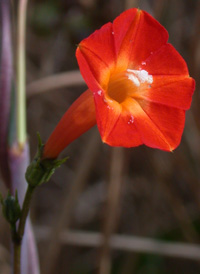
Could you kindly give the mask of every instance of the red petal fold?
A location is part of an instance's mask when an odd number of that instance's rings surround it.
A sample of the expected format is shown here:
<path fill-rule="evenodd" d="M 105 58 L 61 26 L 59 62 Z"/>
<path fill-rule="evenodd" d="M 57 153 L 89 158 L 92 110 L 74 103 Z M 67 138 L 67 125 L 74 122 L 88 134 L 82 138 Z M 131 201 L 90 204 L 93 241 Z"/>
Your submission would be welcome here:
<path fill-rule="evenodd" d="M 137 125 L 138 126 L 138 130 L 140 130 L 141 134 L 145 134 L 143 140 L 146 145 L 157 148 L 167 150 L 173 150 L 179 145 L 183 131 L 185 122 L 185 110 L 178 109 L 157 104 L 153 103 L 149 103 L 145 104 L 142 101 L 142 107 L 144 114 L 149 121 L 158 129 L 158 132 L 161 132 L 170 147 L 169 148 L 162 147 L 162 146 L 161 142 L 151 143 L 151 131 L 144 132 L 144 128 L 140 125 L 142 125 L 142 121 L 140 120 Z"/>
<path fill-rule="evenodd" d="M 185 111 L 158 105 L 152 103 L 144 105 L 143 101 L 141 105 L 136 100 L 129 98 L 123 107 L 127 108 L 117 115 L 110 113 L 110 117 L 112 115 L 114 121 L 110 130 L 105 136 L 104 132 L 104 128 L 99 128 L 103 141 L 108 144 L 112 146 L 117 146 L 132 147 L 144 144 L 150 147 L 170 151 L 177 147 L 180 142 L 181 135 L 183 130 L 185 118 Z M 106 123 L 108 116 L 102 117 L 99 124 L 101 124 L 102 120 Z M 112 112 L 112 109 L 109 111 Z"/>
<path fill-rule="evenodd" d="M 112 23 L 107 23 L 98 30 L 97 30 L 87 38 L 81 41 L 82 42 L 78 45 L 81 51 L 83 50 L 84 52 L 84 48 L 88 49 L 93 55 L 97 57 L 109 67 L 109 66 L 113 64 L 113 60 L 115 60 L 116 59 L 115 52 L 113 36 L 112 31 Z"/>
<path fill-rule="evenodd" d="M 79 47 L 76 52 L 76 56 L 79 64 L 80 70 L 81 73 L 89 88 L 92 92 L 97 91 L 101 89 L 100 82 L 100 80 L 98 79 L 96 79 L 93 69 L 88 62 L 84 55 L 80 50 Z M 98 69 L 97 73 L 101 74 L 101 71 L 99 70 Z"/>
<path fill-rule="evenodd" d="M 138 67 L 147 71 L 148 71 L 149 74 L 154 75 L 183 75 L 188 76 L 188 69 L 186 63 L 182 57 L 171 44 L 168 44 L 164 45 L 154 53 L 147 58 L 146 60 L 144 59 L 141 66 Z"/>
<path fill-rule="evenodd" d="M 171 107 L 176 108 L 182 109 L 186 110 L 190 108 L 192 97 L 194 91 L 195 83 L 193 79 L 189 77 L 181 76 L 154 76 L 153 79 L 154 79 L 152 85 L 151 83 L 151 88 L 147 88 L 141 89 L 139 93 L 138 92 L 138 97 L 145 99 L 145 100 L 157 103 Z"/>
<path fill-rule="evenodd" d="M 140 145 L 144 143 L 143 142 L 137 129 L 134 123 L 134 119 L 133 115 L 129 113 L 130 114 L 124 115 L 119 115 L 119 117 L 117 121 L 114 125 L 111 130 L 107 136 L 104 136 L 102 132 L 100 131 L 103 142 L 107 143 L 108 145 L 115 146 L 131 147 L 135 147 Z"/>
<path fill-rule="evenodd" d="M 141 10 L 140 12 L 138 9 L 131 9 L 124 12 L 116 18 L 113 22 L 113 32 L 115 44 L 116 55 L 118 56 L 120 50 L 122 50 L 122 43 L 124 40 L 124 44 L 128 39 L 126 39 L 127 35 L 129 35 L 129 40 L 134 38 L 137 28 L 138 16 L 139 18 Z"/>
<path fill-rule="evenodd" d="M 143 11 L 137 10 L 136 15 L 134 9 L 133 9 L 127 11 L 115 19 L 113 23 L 113 27 L 114 33 L 116 33 L 118 37 L 115 38 L 116 44 L 116 48 L 119 48 L 120 42 L 121 44 L 118 59 L 118 65 L 123 61 L 121 60 L 127 59 L 129 68 L 133 68 L 140 64 L 156 51 L 163 45 L 167 43 L 168 38 L 168 34 L 165 28 L 158 23 L 152 16 L 147 13 Z M 124 29 L 121 28 L 121 21 L 126 21 L 127 23 Z M 121 35 L 120 36 L 120 31 L 126 34 Z M 132 15 L 132 23 L 130 19 Z"/>
<path fill-rule="evenodd" d="M 125 115 L 124 112 L 122 115 L 122 107 L 117 103 L 113 101 L 109 101 L 105 102 L 104 96 L 95 93 L 96 114 L 97 120 L 98 129 L 99 129 L 102 140 L 106 143 L 113 146 L 122 146 L 126 147 L 137 146 L 143 143 L 142 142 L 138 133 L 135 129 L 134 125 L 130 125 L 132 123 L 130 114 Z"/>
<path fill-rule="evenodd" d="M 94 78 L 99 85 L 103 86 L 108 83 L 111 68 L 115 65 L 116 56 L 115 55 L 114 42 L 112 32 L 112 23 L 107 23 L 109 24 L 104 25 L 100 30 L 96 31 L 86 39 L 83 40 L 79 45 L 76 52 L 76 56 L 80 67 L 81 72 L 83 76 L 91 90 L 93 90 L 91 82 L 91 78 Z"/>
<path fill-rule="evenodd" d="M 126 107 L 129 112 L 129 118 L 131 114 L 133 117 L 133 124 L 136 128 L 138 132 L 143 143 L 148 146 L 154 148 L 163 149 L 161 150 L 171 151 L 179 145 L 181 137 L 183 130 L 185 119 L 185 111 L 152 103 L 144 103 L 144 101 L 137 101 L 130 98 L 126 103 Z M 127 123 L 127 128 L 129 125 Z"/>
<path fill-rule="evenodd" d="M 96 109 L 96 118 L 99 131 L 103 141 L 105 140 L 110 133 L 115 125 L 118 121 L 121 114 L 121 106 L 113 101 L 111 102 L 106 102 L 104 97 L 103 92 L 99 91 L 101 92 L 94 93 L 94 98 Z"/>
<path fill-rule="evenodd" d="M 57 126 L 49 138 L 44 148 L 43 158 L 57 158 L 61 151 L 69 144 L 73 141 L 96 124 L 95 109 L 94 101 L 92 91 L 88 90 L 82 94 L 70 107 L 61 119 Z"/>

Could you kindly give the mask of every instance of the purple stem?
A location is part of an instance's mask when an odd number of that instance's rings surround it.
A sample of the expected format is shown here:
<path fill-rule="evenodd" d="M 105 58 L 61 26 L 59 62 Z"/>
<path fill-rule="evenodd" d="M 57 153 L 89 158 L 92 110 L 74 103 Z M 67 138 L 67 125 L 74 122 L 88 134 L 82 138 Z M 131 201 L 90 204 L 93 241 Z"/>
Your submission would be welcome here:
<path fill-rule="evenodd" d="M 0 37 L 1 42 L 0 49 L 1 47 L 0 64 L 0 168 L 5 182 L 8 188 L 10 188 L 10 176 L 8 160 L 8 141 L 7 143 L 8 137 L 9 116 L 10 110 L 10 101 L 11 87 L 13 76 L 12 51 L 11 47 L 10 22 L 10 16 L 9 5 L 7 0 L 0 0 L 1 4 L 0 9 L 0 13 L 1 39 Z"/>
<path fill-rule="evenodd" d="M 22 151 L 15 149 L 15 145 L 9 152 L 9 160 L 11 173 L 12 191 L 13 194 L 17 188 L 18 191 L 19 204 L 22 204 L 25 194 L 27 186 L 26 180 L 24 175 L 28 164 L 29 164 L 29 147 L 27 143 Z M 39 267 L 39 263 L 37 254 L 36 249 L 35 240 L 30 219 L 28 217 L 26 224 L 25 232 L 22 243 L 21 256 L 21 274 L 40 274 Z"/>
<path fill-rule="evenodd" d="M 3 176 L 4 181 L 7 187 L 14 193 L 17 188 L 18 191 L 19 201 L 22 205 L 27 185 L 25 178 L 25 174 L 26 168 L 29 163 L 29 151 L 28 144 L 25 144 L 23 151 L 19 150 L 18 146 L 14 142 L 9 146 L 8 142 L 10 117 L 11 101 L 11 92 L 13 76 L 12 47 L 11 38 L 10 9 L 8 0 L 0 0 L 0 50 L 0 170 Z M 21 265 L 21 274 L 39 274 L 39 266 L 36 247 L 31 223 L 29 217 L 28 219 L 22 244 Z"/>

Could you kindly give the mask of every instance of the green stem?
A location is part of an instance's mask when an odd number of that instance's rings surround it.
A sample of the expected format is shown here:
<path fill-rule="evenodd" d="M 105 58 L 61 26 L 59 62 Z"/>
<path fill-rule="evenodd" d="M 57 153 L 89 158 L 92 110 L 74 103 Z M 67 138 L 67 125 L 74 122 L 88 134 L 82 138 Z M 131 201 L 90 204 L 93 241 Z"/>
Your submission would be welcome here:
<path fill-rule="evenodd" d="M 21 244 L 19 243 L 14 243 L 14 274 L 19 274 L 21 273 L 20 260 L 21 248 Z"/>
<path fill-rule="evenodd" d="M 20 270 L 21 252 L 21 244 L 24 233 L 26 221 L 27 217 L 29 212 L 32 195 L 35 188 L 28 186 L 24 200 L 20 219 L 18 229 L 16 233 L 15 232 L 13 233 L 14 251 L 14 274 L 20 274 Z"/>
<path fill-rule="evenodd" d="M 12 238 L 14 246 L 14 274 L 20 274 L 21 251 L 21 245 L 24 233 L 26 222 L 30 208 L 31 201 L 33 193 L 36 187 L 48 181 L 54 172 L 56 168 L 60 167 L 61 164 L 65 162 L 67 158 L 61 160 L 53 159 L 42 159 L 43 146 L 39 137 L 39 142 L 38 151 L 36 156 L 32 162 L 28 167 L 26 171 L 25 177 L 27 181 L 28 185 L 23 203 L 20 216 L 18 228 L 17 231 L 15 224 L 11 225 L 12 233 Z"/>
<path fill-rule="evenodd" d="M 25 70 L 25 36 L 26 16 L 27 0 L 21 0 L 19 1 L 18 12 L 18 22 L 17 27 L 18 25 L 17 50 L 17 138 L 19 146 L 22 147 L 24 146 L 26 139 L 26 103 L 25 82 L 26 77 Z"/>
<path fill-rule="evenodd" d="M 32 187 L 28 185 L 28 186 L 24 200 L 22 208 L 22 211 L 19 223 L 18 232 L 17 230 L 18 238 L 19 236 L 21 240 L 24 234 L 25 225 L 27 217 L 29 212 L 31 200 L 33 193 L 33 192 L 35 188 Z"/>

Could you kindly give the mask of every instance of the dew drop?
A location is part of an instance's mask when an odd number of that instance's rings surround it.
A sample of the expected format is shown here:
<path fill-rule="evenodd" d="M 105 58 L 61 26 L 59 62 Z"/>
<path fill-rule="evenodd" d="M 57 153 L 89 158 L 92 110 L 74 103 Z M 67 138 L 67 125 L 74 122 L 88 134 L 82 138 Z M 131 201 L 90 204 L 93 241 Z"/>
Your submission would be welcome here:
<path fill-rule="evenodd" d="M 111 106 L 107 105 L 107 108 L 111 110 L 113 109 Z"/>
<path fill-rule="evenodd" d="M 146 62 L 144 61 L 140 64 L 145 65 L 146 65 Z"/>
<path fill-rule="evenodd" d="M 114 32 L 112 32 L 112 35 L 114 35 Z"/>
<path fill-rule="evenodd" d="M 102 94 L 102 90 L 98 90 L 100 91 L 97 91 L 97 93 L 100 97 Z"/>
<path fill-rule="evenodd" d="M 134 123 L 134 118 L 131 114 L 131 117 L 129 121 L 128 122 L 129 125 Z"/>

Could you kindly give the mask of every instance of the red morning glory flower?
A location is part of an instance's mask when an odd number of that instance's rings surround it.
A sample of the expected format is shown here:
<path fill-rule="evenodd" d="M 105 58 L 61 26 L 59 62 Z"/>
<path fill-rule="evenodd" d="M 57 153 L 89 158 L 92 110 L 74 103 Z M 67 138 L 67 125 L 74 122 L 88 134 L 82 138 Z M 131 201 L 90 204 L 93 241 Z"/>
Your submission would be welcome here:
<path fill-rule="evenodd" d="M 195 82 L 189 75 L 187 66 L 184 60 L 171 44 L 167 43 L 168 39 L 168 32 L 155 19 L 146 12 L 138 9 L 131 9 L 124 12 L 111 23 L 108 23 L 80 43 L 77 49 L 76 54 L 81 73 L 87 84 L 90 90 L 86 91 L 88 99 L 84 102 L 84 95 L 75 103 L 78 108 L 81 101 L 82 109 L 82 115 L 76 111 L 76 107 L 73 108 L 76 118 L 71 121 L 67 117 L 67 112 L 59 124 L 66 124 L 73 128 L 73 132 L 78 133 L 71 136 L 67 128 L 63 132 L 57 130 L 57 135 L 54 131 L 54 138 L 50 138 L 45 147 L 44 157 L 57 157 L 61 151 L 55 149 L 54 153 L 50 153 L 55 142 L 59 143 L 59 135 L 62 134 L 62 149 L 90 127 L 96 122 L 103 142 L 113 146 L 117 146 L 132 147 L 144 144 L 150 147 L 171 151 L 179 145 L 184 127 L 185 119 L 185 111 L 190 108 Z M 79 119 L 84 120 L 84 125 L 80 128 L 76 125 Z"/>

